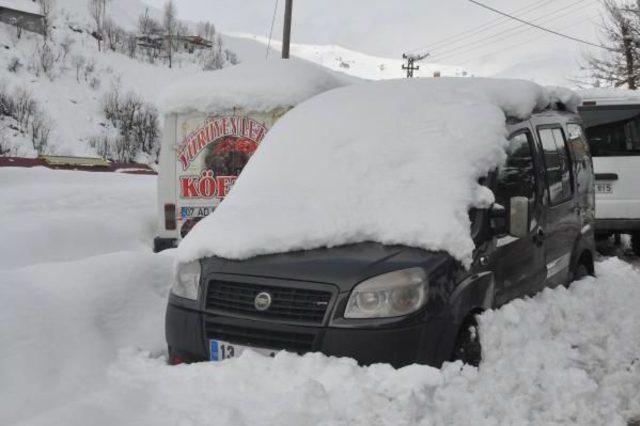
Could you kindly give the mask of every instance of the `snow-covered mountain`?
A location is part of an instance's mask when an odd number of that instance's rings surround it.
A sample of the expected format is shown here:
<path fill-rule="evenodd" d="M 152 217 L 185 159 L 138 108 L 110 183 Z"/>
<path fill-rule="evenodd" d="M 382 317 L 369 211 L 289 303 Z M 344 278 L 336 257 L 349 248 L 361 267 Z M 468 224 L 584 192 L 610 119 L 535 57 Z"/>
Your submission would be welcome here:
<path fill-rule="evenodd" d="M 328 68 L 358 77 L 372 80 L 402 78 L 406 76 L 406 72 L 402 68 L 403 62 L 401 58 L 389 58 L 370 55 L 337 45 L 323 45 L 301 44 L 292 43 L 290 49 L 291 55 L 295 57 L 319 64 Z M 434 63 L 429 63 L 428 58 L 416 64 L 421 68 L 413 73 L 415 77 L 433 77 L 436 72 L 443 76 L 468 76 L 467 72 L 463 67 Z M 266 55 L 266 47 L 269 43 L 266 37 L 245 33 L 233 33 L 232 36 L 241 39 L 254 41 L 265 45 L 263 55 Z M 281 48 L 281 42 L 272 40 L 270 46 L 273 50 L 269 56 L 278 56 Z"/>

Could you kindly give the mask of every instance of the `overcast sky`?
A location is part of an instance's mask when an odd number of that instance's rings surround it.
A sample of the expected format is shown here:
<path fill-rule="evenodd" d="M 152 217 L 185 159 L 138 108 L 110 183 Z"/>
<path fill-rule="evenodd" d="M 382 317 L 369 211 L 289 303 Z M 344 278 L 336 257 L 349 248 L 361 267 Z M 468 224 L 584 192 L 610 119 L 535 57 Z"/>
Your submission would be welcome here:
<path fill-rule="evenodd" d="M 405 51 L 429 51 L 432 61 L 464 66 L 477 74 L 503 72 L 525 76 L 534 69 L 553 68 L 545 72 L 556 73 L 571 65 L 574 73 L 587 47 L 505 19 L 466 0 L 294 0 L 293 42 L 316 44 L 337 44 L 367 53 L 397 58 Z M 564 33 L 591 41 L 598 42 L 596 27 L 599 20 L 599 0 L 482 0 L 485 4 Z M 181 18 L 191 20 L 211 20 L 223 32 L 245 32 L 263 35 L 268 34 L 276 0 L 175 0 Z M 280 39 L 282 34 L 282 18 L 285 0 L 279 0 L 274 38 Z M 160 8 L 165 0 L 144 0 Z"/>

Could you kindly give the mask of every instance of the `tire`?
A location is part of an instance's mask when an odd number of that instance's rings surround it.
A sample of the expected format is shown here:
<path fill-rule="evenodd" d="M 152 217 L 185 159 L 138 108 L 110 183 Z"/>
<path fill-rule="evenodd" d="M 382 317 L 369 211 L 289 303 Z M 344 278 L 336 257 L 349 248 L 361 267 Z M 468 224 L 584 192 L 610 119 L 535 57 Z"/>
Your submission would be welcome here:
<path fill-rule="evenodd" d="M 472 317 L 464 322 L 458 333 L 456 340 L 452 357 L 452 361 L 460 360 L 465 364 L 471 365 L 477 367 L 480 365 L 482 358 L 482 351 L 479 333 L 479 328 L 475 317 Z"/>
<path fill-rule="evenodd" d="M 631 244 L 634 253 L 638 256 L 640 256 L 640 232 L 637 232 L 632 235 Z"/>

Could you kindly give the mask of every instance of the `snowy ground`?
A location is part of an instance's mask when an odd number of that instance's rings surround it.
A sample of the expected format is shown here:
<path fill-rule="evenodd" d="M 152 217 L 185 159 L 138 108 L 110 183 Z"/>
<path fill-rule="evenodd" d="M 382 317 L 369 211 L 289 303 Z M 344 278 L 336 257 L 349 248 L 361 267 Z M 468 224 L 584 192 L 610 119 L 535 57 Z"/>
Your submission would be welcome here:
<path fill-rule="evenodd" d="M 163 318 L 173 259 L 172 252 L 154 256 L 150 251 L 155 211 L 155 177 L 29 169 L 0 169 L 0 329 L 0 424 L 53 425 L 287 425 L 320 424 L 402 425 L 533 424 L 623 425 L 640 412 L 640 272 L 637 259 L 606 258 L 597 264 L 598 279 L 588 278 L 570 287 L 547 291 L 533 299 L 516 301 L 480 318 L 485 360 L 479 370 L 452 363 L 439 370 L 421 365 L 395 370 L 385 364 L 359 368 L 353 360 L 329 358 L 315 354 L 302 357 L 284 353 L 271 360 L 249 352 L 240 358 L 215 365 L 207 363 L 172 367 L 165 365 Z"/>

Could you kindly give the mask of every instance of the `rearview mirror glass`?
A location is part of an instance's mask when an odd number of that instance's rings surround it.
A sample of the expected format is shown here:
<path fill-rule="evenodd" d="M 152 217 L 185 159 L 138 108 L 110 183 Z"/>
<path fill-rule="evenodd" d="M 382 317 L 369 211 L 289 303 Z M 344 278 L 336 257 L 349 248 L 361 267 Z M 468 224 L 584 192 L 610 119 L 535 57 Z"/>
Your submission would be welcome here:
<path fill-rule="evenodd" d="M 520 238 L 523 238 L 527 236 L 529 232 L 529 200 L 525 197 L 512 197 L 510 200 L 509 232 L 513 236 Z"/>

